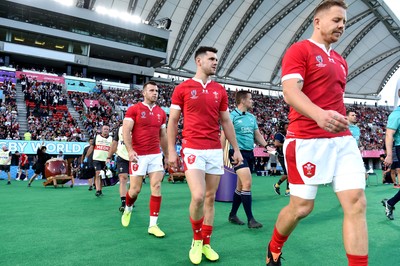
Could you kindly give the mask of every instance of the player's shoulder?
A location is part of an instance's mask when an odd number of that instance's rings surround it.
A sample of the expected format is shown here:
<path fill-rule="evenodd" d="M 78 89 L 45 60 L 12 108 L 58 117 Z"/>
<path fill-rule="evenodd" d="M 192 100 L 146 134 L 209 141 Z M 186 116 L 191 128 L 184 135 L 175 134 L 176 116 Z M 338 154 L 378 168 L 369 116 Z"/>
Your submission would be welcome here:
<path fill-rule="evenodd" d="M 288 60 L 289 63 L 293 63 L 292 62 L 293 58 L 304 58 L 308 56 L 310 54 L 311 42 L 307 40 L 303 40 L 293 44 L 286 50 L 285 55 L 285 60 Z M 288 58 L 292 58 L 292 59 L 288 59 Z"/>
<path fill-rule="evenodd" d="M 253 114 L 249 112 L 246 112 L 247 115 L 254 119 L 256 119 L 256 116 Z"/>
<path fill-rule="evenodd" d="M 214 80 L 211 80 L 210 85 L 215 86 L 217 88 L 225 90 L 224 86 L 218 82 Z"/>
<path fill-rule="evenodd" d="M 331 57 L 335 58 L 335 60 L 339 60 L 345 62 L 345 60 L 340 53 L 339 53 L 332 49 L 331 52 Z"/>
<path fill-rule="evenodd" d="M 306 48 L 310 47 L 311 43 L 309 40 L 303 40 L 296 42 L 289 47 L 289 49 L 294 50 L 292 49 L 297 50 L 302 50 Z"/>
<path fill-rule="evenodd" d="M 142 103 L 140 102 L 135 104 L 134 104 L 130 106 L 127 110 L 127 114 L 129 112 L 131 112 L 135 110 L 140 109 Z"/>
<path fill-rule="evenodd" d="M 188 79 L 182 82 L 175 87 L 174 90 L 175 91 L 183 90 L 185 87 L 195 84 L 193 79 L 189 78 L 191 79 Z"/>

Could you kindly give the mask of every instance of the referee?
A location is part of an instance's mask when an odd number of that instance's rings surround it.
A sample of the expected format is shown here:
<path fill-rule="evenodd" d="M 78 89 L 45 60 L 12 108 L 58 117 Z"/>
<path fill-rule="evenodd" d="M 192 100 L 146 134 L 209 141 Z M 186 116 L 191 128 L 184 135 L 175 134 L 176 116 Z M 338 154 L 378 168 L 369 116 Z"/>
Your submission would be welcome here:
<path fill-rule="evenodd" d="M 251 193 L 252 177 L 251 171 L 253 170 L 255 161 L 253 150 L 255 141 L 265 147 L 268 145 L 259 131 L 255 116 L 248 112 L 253 106 L 252 94 L 248 91 L 240 91 L 236 93 L 236 102 L 237 108 L 229 114 L 234 126 L 238 143 L 243 159 L 243 163 L 234 167 L 234 170 L 238 176 L 236 189 L 233 198 L 232 208 L 228 218 L 230 223 L 241 225 L 245 224 L 237 216 L 238 209 L 242 203 L 247 217 L 249 228 L 261 228 L 263 225 L 255 220 L 252 213 L 252 197 Z M 233 154 L 233 150 L 229 150 L 230 159 Z M 223 144 L 225 141 L 225 137 L 222 131 L 222 136 Z"/>

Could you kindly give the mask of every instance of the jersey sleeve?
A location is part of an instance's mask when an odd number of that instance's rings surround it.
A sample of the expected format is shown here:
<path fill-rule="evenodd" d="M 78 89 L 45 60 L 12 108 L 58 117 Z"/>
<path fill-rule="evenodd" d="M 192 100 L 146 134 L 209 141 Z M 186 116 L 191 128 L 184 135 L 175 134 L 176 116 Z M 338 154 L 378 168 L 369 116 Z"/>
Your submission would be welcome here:
<path fill-rule="evenodd" d="M 171 99 L 171 108 L 177 109 L 178 106 L 182 111 L 183 109 L 184 97 L 183 92 L 182 85 L 178 85 L 174 90 Z"/>
<path fill-rule="evenodd" d="M 306 46 L 301 46 L 300 42 L 296 44 L 292 45 L 286 52 L 283 58 L 282 63 L 282 80 L 286 80 L 292 77 L 301 76 L 304 80 L 306 69 L 307 55 L 306 50 Z"/>
<path fill-rule="evenodd" d="M 132 106 L 128 108 L 128 109 L 125 115 L 124 119 L 131 120 L 135 122 L 135 119 L 137 111 L 137 104 L 136 104 Z"/>
<path fill-rule="evenodd" d="M 389 115 L 387 123 L 387 128 L 394 130 L 397 130 L 399 128 L 400 124 L 400 116 L 398 116 L 395 114 L 399 112 L 393 112 Z"/>

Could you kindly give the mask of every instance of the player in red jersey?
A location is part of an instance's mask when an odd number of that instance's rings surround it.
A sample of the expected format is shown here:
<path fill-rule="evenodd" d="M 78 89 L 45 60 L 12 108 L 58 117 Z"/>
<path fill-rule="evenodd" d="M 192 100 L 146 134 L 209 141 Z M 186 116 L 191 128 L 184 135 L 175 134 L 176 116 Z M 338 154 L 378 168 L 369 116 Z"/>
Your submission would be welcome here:
<path fill-rule="evenodd" d="M 313 21 L 314 30 L 311 39 L 298 42 L 290 47 L 287 51 L 282 62 L 282 84 L 285 101 L 290 105 L 289 121 L 290 121 L 284 146 L 284 150 L 291 192 L 289 204 L 281 210 L 276 222 L 271 240 L 268 245 L 266 265 L 281 265 L 281 250 L 284 244 L 301 219 L 310 214 L 314 206 L 314 202 L 319 184 L 332 183 L 332 187 L 342 207 L 344 215 L 343 226 L 343 240 L 349 266 L 360 265 L 368 265 L 368 241 L 366 217 L 365 180 L 365 169 L 356 141 L 351 135 L 346 118 L 346 111 L 343 99 L 348 69 L 345 60 L 331 48 L 331 44 L 337 42 L 345 30 L 347 4 L 343 1 L 337 0 L 325 0 L 315 10 Z M 317 265 L 322 263 L 323 257 L 320 262 L 311 263 Z M 310 247 L 316 243 L 309 243 Z"/>
<path fill-rule="evenodd" d="M 29 166 L 28 156 L 24 153 L 22 153 L 19 159 L 19 165 L 18 163 L 19 168 L 18 175 L 16 179 L 16 180 L 20 180 L 22 173 L 22 171 L 24 171 L 25 179 L 24 177 L 25 182 L 28 178 L 28 172 L 30 165 Z"/>
<path fill-rule="evenodd" d="M 137 198 L 141 190 L 143 177 L 147 174 L 149 175 L 151 192 L 150 203 L 150 220 L 148 229 L 148 233 L 157 237 L 164 237 L 165 233 L 159 228 L 157 222 L 161 204 L 161 182 L 163 177 L 164 171 L 163 157 L 160 151 L 160 145 L 166 158 L 168 157 L 166 130 L 166 115 L 162 108 L 156 105 L 158 94 L 158 88 L 155 82 L 150 81 L 143 85 L 143 91 L 144 101 L 132 106 L 127 111 L 123 123 L 123 138 L 129 157 L 129 165 L 130 187 L 126 195 L 126 204 L 124 212 L 121 218 L 122 225 L 127 227 L 129 224 L 133 205 Z"/>
<path fill-rule="evenodd" d="M 181 152 L 183 156 L 185 173 L 191 194 L 191 200 L 189 210 L 193 233 L 192 247 L 189 252 L 189 258 L 193 264 L 200 264 L 203 253 L 208 260 L 215 261 L 219 259 L 219 255 L 210 247 L 210 239 L 213 229 L 215 196 L 221 176 L 224 172 L 223 163 L 223 154 L 220 139 L 220 122 L 226 136 L 234 150 L 233 158 L 234 164 L 242 163 L 243 159 L 240 153 L 236 139 L 234 129 L 229 115 L 227 94 L 223 86 L 216 82 L 211 80 L 210 76 L 215 74 L 217 63 L 217 50 L 212 47 L 200 47 L 195 53 L 195 60 L 197 68 L 195 76 L 177 86 L 173 92 L 168 127 L 169 163 L 171 167 L 177 167 L 178 156 L 175 147 L 179 117 L 182 112 L 184 121 L 182 148 Z"/>

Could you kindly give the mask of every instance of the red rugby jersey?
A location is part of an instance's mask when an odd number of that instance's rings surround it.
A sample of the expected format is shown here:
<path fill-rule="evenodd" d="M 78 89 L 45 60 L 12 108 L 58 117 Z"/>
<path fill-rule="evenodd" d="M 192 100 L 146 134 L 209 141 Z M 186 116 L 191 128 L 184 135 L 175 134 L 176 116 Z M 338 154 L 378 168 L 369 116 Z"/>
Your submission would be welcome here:
<path fill-rule="evenodd" d="M 315 104 L 325 110 L 334 110 L 345 116 L 346 110 L 343 99 L 345 91 L 346 80 L 348 72 L 348 67 L 346 62 L 338 53 L 331 49 L 327 52 L 323 46 L 310 40 L 304 40 L 292 45 L 285 54 L 282 63 L 282 81 L 292 78 L 302 77 L 304 81 L 302 92 Z M 351 135 L 349 130 L 335 134 L 326 131 L 318 126 L 315 121 L 297 112 L 294 108 L 290 107 L 289 117 L 290 123 L 287 132 L 286 138 L 301 138 L 305 139 L 312 138 L 330 138 Z"/>
<path fill-rule="evenodd" d="M 156 105 L 151 108 L 147 105 L 141 102 L 128 108 L 124 120 L 127 119 L 132 120 L 134 124 L 132 132 L 132 144 L 133 148 L 137 153 L 139 155 L 143 155 L 156 154 L 160 153 L 160 129 L 166 127 L 166 115 L 163 109 Z"/>
<path fill-rule="evenodd" d="M 204 85 L 202 81 L 195 79 L 188 79 L 177 86 L 173 92 L 171 108 L 174 109 L 178 109 L 182 111 L 184 124 L 182 146 L 195 149 L 217 149 L 221 148 L 220 139 L 220 125 L 219 120 L 221 111 L 228 111 L 228 98 L 225 88 L 220 84 L 214 81 L 210 80 Z"/>

